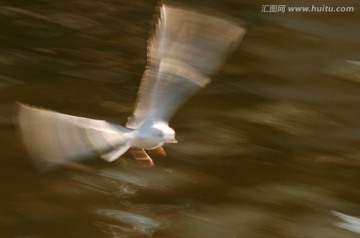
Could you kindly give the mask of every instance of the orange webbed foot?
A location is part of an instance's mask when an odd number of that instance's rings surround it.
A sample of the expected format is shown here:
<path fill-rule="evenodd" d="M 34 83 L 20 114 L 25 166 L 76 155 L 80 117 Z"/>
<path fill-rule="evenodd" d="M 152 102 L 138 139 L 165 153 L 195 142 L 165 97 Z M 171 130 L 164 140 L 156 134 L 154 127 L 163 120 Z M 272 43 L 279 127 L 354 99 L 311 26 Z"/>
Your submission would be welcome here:
<path fill-rule="evenodd" d="M 149 151 L 151 151 L 157 154 L 165 157 L 166 155 L 166 153 L 164 149 L 162 148 L 164 147 L 158 147 L 156 148 Z"/>
<path fill-rule="evenodd" d="M 130 150 L 133 155 L 135 160 L 142 166 L 149 167 L 154 165 L 153 161 L 152 160 L 148 154 L 147 154 L 143 148 L 130 148 Z"/>

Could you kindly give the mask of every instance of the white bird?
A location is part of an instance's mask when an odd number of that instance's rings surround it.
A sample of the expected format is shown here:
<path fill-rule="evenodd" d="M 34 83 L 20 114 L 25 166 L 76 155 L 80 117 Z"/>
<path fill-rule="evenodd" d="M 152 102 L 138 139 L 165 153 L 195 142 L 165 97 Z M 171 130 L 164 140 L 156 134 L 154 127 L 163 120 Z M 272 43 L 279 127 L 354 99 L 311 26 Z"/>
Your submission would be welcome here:
<path fill-rule="evenodd" d="M 63 114 L 20 104 L 19 108 L 18 123 L 23 140 L 29 153 L 40 169 L 47 169 L 60 164 L 65 164 L 71 161 L 98 155 L 109 162 L 118 158 L 130 148 L 135 158 L 147 165 L 154 165 L 152 160 L 144 150 L 155 149 L 158 153 L 166 155 L 161 146 L 165 143 L 176 143 L 175 132 L 169 125 L 169 120 L 186 99 L 210 82 L 209 78 L 235 49 L 245 32 L 244 28 L 226 20 L 182 8 L 162 5 L 153 35 L 148 42 L 148 63 L 142 78 L 135 109 L 132 116 L 128 120 L 126 127 L 113 124 L 100 120 L 90 119 Z"/>

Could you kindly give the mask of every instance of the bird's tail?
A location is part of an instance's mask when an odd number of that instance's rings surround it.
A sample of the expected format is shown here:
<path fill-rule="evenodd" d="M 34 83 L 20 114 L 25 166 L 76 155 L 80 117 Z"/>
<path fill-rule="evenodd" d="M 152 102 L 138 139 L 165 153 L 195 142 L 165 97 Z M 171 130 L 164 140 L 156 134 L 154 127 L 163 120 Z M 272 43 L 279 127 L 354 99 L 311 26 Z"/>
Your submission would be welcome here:
<path fill-rule="evenodd" d="M 39 169 L 43 171 L 54 167 L 60 165 L 71 163 L 75 160 L 79 160 L 100 155 L 109 162 L 119 157 L 128 150 L 131 144 L 130 134 L 131 130 L 120 126 L 111 124 L 105 121 L 73 116 L 19 104 L 18 125 L 20 133 L 26 148 L 32 158 Z"/>

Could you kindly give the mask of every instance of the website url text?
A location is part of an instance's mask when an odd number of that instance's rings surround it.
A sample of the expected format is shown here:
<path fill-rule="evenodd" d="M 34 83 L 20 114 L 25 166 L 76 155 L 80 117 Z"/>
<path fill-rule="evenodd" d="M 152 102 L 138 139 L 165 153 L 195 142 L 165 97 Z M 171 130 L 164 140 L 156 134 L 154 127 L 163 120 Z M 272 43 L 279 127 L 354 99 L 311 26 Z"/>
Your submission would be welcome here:
<path fill-rule="evenodd" d="M 320 13 L 339 13 L 350 12 L 354 12 L 354 7 L 349 7 L 351 6 L 344 7 L 338 6 L 338 7 L 322 5 L 323 6 L 314 6 L 316 5 L 308 6 L 297 6 L 277 5 L 262 5 L 261 12 L 268 13 L 273 13 L 298 12 L 304 12 L 313 13 L 311 12 Z"/>

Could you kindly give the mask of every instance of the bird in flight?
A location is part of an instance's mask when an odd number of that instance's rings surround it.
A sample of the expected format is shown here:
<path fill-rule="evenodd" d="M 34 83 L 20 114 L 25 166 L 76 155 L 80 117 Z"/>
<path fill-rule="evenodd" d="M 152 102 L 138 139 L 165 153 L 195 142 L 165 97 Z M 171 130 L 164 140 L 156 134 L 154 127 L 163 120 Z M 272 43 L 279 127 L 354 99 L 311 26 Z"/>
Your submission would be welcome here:
<path fill-rule="evenodd" d="M 153 162 L 145 150 L 155 150 L 158 154 L 166 155 L 162 145 L 166 143 L 176 143 L 175 132 L 169 125 L 169 121 L 177 109 L 191 96 L 210 82 L 210 78 L 226 59 L 236 48 L 245 32 L 244 28 L 226 20 L 183 8 L 166 5 L 162 5 L 159 9 L 160 13 L 154 30 L 148 42 L 148 62 L 141 81 L 134 112 L 129 118 L 125 127 L 100 120 L 91 119 L 64 114 L 19 103 L 18 123 L 23 141 L 27 150 L 40 170 L 45 170 L 60 165 L 90 157 L 99 156 L 103 159 L 110 162 L 116 160 L 129 149 L 132 153 L 135 159 L 145 165 L 152 166 Z"/>

